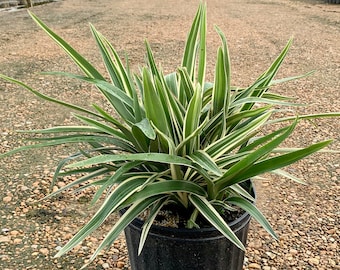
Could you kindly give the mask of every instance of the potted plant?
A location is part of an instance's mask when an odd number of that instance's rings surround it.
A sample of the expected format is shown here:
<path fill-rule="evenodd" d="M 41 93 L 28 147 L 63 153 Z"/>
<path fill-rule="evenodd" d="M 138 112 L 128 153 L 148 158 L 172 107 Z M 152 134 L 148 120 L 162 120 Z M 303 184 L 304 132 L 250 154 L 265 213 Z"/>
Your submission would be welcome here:
<path fill-rule="evenodd" d="M 253 217 L 276 239 L 275 232 L 256 206 L 253 182 L 263 173 L 274 173 L 302 183 L 298 178 L 281 169 L 325 147 L 332 141 L 325 141 L 301 148 L 279 148 L 302 120 L 323 117 L 338 117 L 340 113 L 329 113 L 314 115 L 289 116 L 285 113 L 294 106 L 302 106 L 292 102 L 290 98 L 271 92 L 272 86 L 310 74 L 277 80 L 274 79 L 291 45 L 291 39 L 272 65 L 252 84 L 245 88 L 233 87 L 231 83 L 231 69 L 227 41 L 221 30 L 216 27 L 222 45 L 218 48 L 213 82 L 205 82 L 206 64 L 206 4 L 200 4 L 188 35 L 181 64 L 175 72 L 165 75 L 155 62 L 150 45 L 146 42 L 146 63 L 138 73 L 132 73 L 127 62 L 125 66 L 110 42 L 91 25 L 91 30 L 100 52 L 108 74 L 108 79 L 65 41 L 44 24 L 38 17 L 30 13 L 32 18 L 70 57 L 85 75 L 56 72 L 47 74 L 62 75 L 92 84 L 102 93 L 115 112 L 111 114 L 99 105 L 92 105 L 92 110 L 50 97 L 15 79 L 0 75 L 3 79 L 18 84 L 40 98 L 59 104 L 77 112 L 75 116 L 83 125 L 60 126 L 39 130 L 27 131 L 37 143 L 15 149 L 0 156 L 4 157 L 28 149 L 66 144 L 79 144 L 79 151 L 61 160 L 55 172 L 54 180 L 67 175 L 76 175 L 77 179 L 47 196 L 49 198 L 67 189 L 78 187 L 96 189 L 93 202 L 104 196 L 100 208 L 88 223 L 75 234 L 55 256 L 58 257 L 68 252 L 94 231 L 114 212 L 119 211 L 121 215 L 108 233 L 91 258 L 90 263 L 103 248 L 107 247 L 125 230 L 132 269 L 242 269 L 249 218 Z"/>

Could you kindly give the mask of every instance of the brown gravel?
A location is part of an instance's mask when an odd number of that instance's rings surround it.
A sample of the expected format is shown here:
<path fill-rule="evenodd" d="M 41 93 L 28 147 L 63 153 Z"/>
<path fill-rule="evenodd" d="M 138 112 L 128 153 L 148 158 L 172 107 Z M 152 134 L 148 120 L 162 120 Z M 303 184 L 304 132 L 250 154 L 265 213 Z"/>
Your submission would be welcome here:
<path fill-rule="evenodd" d="M 215 23 L 225 32 L 229 41 L 233 67 L 233 83 L 237 85 L 247 85 L 263 71 L 279 52 L 291 36 L 295 36 L 295 42 L 280 75 L 290 76 L 316 69 L 314 77 L 287 84 L 284 88 L 278 88 L 277 92 L 296 96 L 298 101 L 313 104 L 303 112 L 340 111 L 340 5 L 329 5 L 321 1 L 303 0 L 224 1 L 208 0 L 208 19 L 209 69 L 213 70 L 212 64 L 219 39 L 212 28 Z M 115 220 L 114 216 L 104 224 L 103 228 L 65 256 L 57 259 L 52 258 L 59 248 L 89 219 L 95 208 L 88 209 L 87 203 L 91 198 L 91 192 L 76 194 L 65 193 L 53 200 L 38 202 L 48 191 L 54 169 L 58 159 L 71 149 L 64 147 L 59 147 L 52 150 L 31 151 L 1 161 L 0 174 L 0 265 L 3 270 L 32 269 L 78 269 L 89 257 L 92 251 Z M 290 172 L 301 176 L 309 185 L 303 186 L 270 175 L 267 180 L 258 183 L 258 204 L 270 221 L 280 238 L 277 242 L 268 236 L 259 225 L 253 222 L 251 227 L 245 269 L 277 270 L 282 269 L 340 269 L 339 254 L 339 203 L 340 155 L 317 154 L 289 168 Z M 155 51 L 155 56 L 166 71 L 172 70 L 179 64 L 185 37 L 199 1 L 193 0 L 144 1 L 140 0 L 93 1 L 89 0 L 66 0 L 32 8 L 37 15 L 101 68 L 100 60 L 88 28 L 89 21 L 111 40 L 121 54 L 127 50 L 133 69 L 137 68 L 144 56 L 143 42 L 146 37 Z M 0 12 L 0 72 L 22 80 L 51 95 L 83 105 L 99 101 L 100 97 L 89 86 L 58 78 L 46 78 L 37 73 L 44 71 L 77 71 L 61 51 L 35 26 L 24 10 L 14 12 Z M 23 144 L 23 136 L 14 132 L 19 129 L 40 128 L 73 121 L 72 116 L 61 108 L 41 102 L 22 90 L 0 81 L 0 153 Z M 340 149 L 339 140 L 340 128 L 339 121 L 324 120 L 311 123 L 304 123 L 287 144 L 297 143 L 301 145 L 331 137 L 335 139 L 331 149 Z M 120 237 L 107 252 L 102 254 L 88 269 L 128 269 L 128 261 L 124 238 Z M 52 188 L 60 187 L 73 179 L 65 179 Z"/>

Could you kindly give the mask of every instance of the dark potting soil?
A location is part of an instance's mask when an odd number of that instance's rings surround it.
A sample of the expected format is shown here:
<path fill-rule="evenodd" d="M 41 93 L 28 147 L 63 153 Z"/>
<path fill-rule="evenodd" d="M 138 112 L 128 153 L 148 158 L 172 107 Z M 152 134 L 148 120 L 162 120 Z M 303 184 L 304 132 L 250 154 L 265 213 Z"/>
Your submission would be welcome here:
<path fill-rule="evenodd" d="M 178 205 L 167 205 L 159 212 L 154 221 L 154 225 L 162 226 L 174 228 L 187 228 L 187 223 L 190 218 L 192 211 L 187 210 L 178 208 Z M 232 222 L 243 215 L 246 212 L 242 209 L 235 207 L 235 211 L 224 210 L 223 213 L 220 213 L 224 220 L 228 223 Z M 207 228 L 212 227 L 211 223 L 206 220 L 200 213 L 195 222 L 198 228 Z M 145 220 L 148 216 L 149 212 L 145 211 L 139 218 Z"/>

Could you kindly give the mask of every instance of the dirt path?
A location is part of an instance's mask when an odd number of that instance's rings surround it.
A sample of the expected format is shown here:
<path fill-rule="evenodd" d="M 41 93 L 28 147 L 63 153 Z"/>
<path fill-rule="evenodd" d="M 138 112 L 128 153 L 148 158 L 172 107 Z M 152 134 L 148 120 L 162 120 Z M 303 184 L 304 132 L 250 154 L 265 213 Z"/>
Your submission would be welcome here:
<path fill-rule="evenodd" d="M 224 31 L 228 39 L 231 53 L 233 84 L 245 86 L 262 73 L 283 47 L 289 38 L 294 36 L 295 41 L 288 58 L 279 76 L 291 76 L 313 70 L 318 70 L 313 77 L 289 84 L 284 88 L 277 88 L 278 92 L 297 97 L 297 101 L 313 104 L 303 112 L 340 111 L 340 5 L 329 5 L 321 1 L 266 0 L 260 1 L 226 1 L 208 0 L 208 47 L 209 69 L 213 70 L 213 62 L 219 39 L 212 26 L 216 24 Z M 67 152 L 68 148 L 60 147 L 51 151 L 30 152 L 0 161 L 0 265 L 3 270 L 32 269 L 76 269 L 80 267 L 96 246 L 114 219 L 106 222 L 102 230 L 86 241 L 76 250 L 59 259 L 52 259 L 55 253 L 90 216 L 85 204 L 90 199 L 90 193 L 64 194 L 58 198 L 33 204 L 47 193 L 54 168 L 59 157 Z M 318 154 L 288 169 L 303 178 L 310 185 L 300 186 L 282 179 L 272 177 L 258 184 L 258 203 L 272 224 L 280 238 L 278 242 L 272 239 L 254 222 L 251 228 L 245 269 L 273 270 L 278 269 L 340 269 L 339 254 L 339 203 L 340 159 L 339 155 Z M 60 2 L 35 7 L 31 10 L 87 57 L 101 68 L 100 60 L 88 27 L 89 21 L 112 41 L 120 54 L 128 52 L 133 69 L 137 69 L 144 56 L 144 39 L 148 38 L 156 58 L 165 71 L 171 71 L 179 65 L 185 38 L 199 1 L 189 0 L 148 1 L 136 0 L 95 1 L 87 0 L 65 0 Z M 20 79 L 48 94 L 83 105 L 98 101 L 99 97 L 89 86 L 58 78 L 50 78 L 37 74 L 42 71 L 77 71 L 66 57 L 35 25 L 24 9 L 16 12 L 0 12 L 0 73 Z M 18 129 L 39 128 L 73 121 L 71 114 L 57 107 L 44 104 L 22 90 L 0 81 L 0 153 L 23 143 L 23 137 L 14 132 Z M 304 123 L 289 143 L 296 142 L 305 144 L 331 137 L 335 139 L 331 149 L 340 149 L 340 125 L 338 121 L 324 120 L 313 123 Z M 121 237 L 108 252 L 100 257 L 89 269 L 117 268 L 128 269 L 128 262 L 124 242 Z M 59 187 L 65 185 L 66 179 L 57 183 Z"/>

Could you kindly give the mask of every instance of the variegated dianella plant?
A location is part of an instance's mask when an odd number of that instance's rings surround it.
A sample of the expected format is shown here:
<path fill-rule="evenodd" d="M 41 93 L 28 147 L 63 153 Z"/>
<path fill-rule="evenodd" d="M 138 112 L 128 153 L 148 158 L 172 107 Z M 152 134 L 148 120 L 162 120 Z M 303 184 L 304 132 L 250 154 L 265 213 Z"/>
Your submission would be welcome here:
<path fill-rule="evenodd" d="M 108 73 L 103 75 L 79 53 L 30 12 L 32 18 L 69 56 L 84 74 L 80 75 L 56 72 L 52 75 L 63 75 L 95 85 L 115 111 L 114 116 L 97 104 L 88 109 L 50 97 L 17 80 L 1 75 L 1 78 L 19 85 L 41 98 L 59 104 L 76 112 L 75 116 L 81 124 L 74 126 L 60 126 L 39 130 L 28 131 L 36 143 L 16 149 L 2 155 L 2 157 L 24 150 L 63 144 L 79 144 L 79 151 L 61 160 L 55 172 L 54 181 L 59 177 L 70 175 L 77 176 L 76 180 L 45 197 L 49 198 L 69 188 L 95 188 L 94 202 L 101 202 L 101 206 L 88 223 L 80 229 L 55 256 L 59 257 L 69 251 L 97 229 L 115 211 L 127 209 L 112 227 L 98 247 L 90 261 L 104 248 L 110 245 L 125 228 L 142 213 L 148 213 L 143 227 L 139 250 L 141 251 L 149 230 L 157 214 L 164 206 L 171 205 L 188 213 L 187 228 L 197 227 L 197 217 L 203 217 L 240 249 L 245 248 L 222 217 L 223 213 L 237 209 L 245 210 L 260 223 L 272 236 L 276 236 L 269 223 L 253 203 L 254 198 L 242 187 L 241 183 L 267 172 L 275 173 L 301 183 L 297 177 L 281 169 L 325 147 L 332 141 L 328 140 L 302 148 L 280 148 L 281 144 L 290 136 L 301 120 L 325 117 L 338 117 L 339 113 L 277 117 L 278 113 L 296 106 L 291 99 L 271 92 L 272 86 L 305 76 L 299 76 L 276 80 L 275 77 L 291 45 L 291 39 L 272 64 L 254 83 L 245 88 L 232 87 L 230 59 L 225 36 L 217 26 L 216 31 L 222 41 L 217 53 L 213 82 L 205 82 L 206 66 L 206 6 L 201 2 L 188 34 L 181 64 L 175 72 L 165 75 L 160 67 L 156 65 L 150 45 L 146 42 L 146 63 L 138 73 L 132 73 L 128 64 L 124 64 L 109 41 L 91 25 L 91 30 Z"/>

